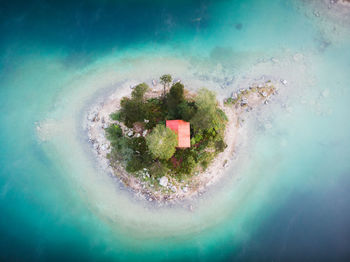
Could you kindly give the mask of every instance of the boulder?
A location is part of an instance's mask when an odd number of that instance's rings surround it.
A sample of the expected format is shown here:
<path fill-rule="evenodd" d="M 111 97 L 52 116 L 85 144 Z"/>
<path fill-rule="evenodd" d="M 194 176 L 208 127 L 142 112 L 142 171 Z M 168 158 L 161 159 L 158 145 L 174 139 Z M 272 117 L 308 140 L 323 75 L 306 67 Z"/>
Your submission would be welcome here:
<path fill-rule="evenodd" d="M 164 176 L 160 178 L 159 183 L 161 186 L 166 187 L 168 183 L 168 178 Z"/>

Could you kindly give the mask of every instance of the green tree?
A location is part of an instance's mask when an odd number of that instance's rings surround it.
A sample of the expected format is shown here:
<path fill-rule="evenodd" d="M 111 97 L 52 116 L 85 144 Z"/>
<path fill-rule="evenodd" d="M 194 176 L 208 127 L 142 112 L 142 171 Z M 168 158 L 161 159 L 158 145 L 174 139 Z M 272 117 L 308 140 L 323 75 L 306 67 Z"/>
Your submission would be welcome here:
<path fill-rule="evenodd" d="M 138 101 L 143 101 L 144 99 L 144 95 L 147 91 L 149 88 L 149 87 L 146 83 L 142 83 L 138 85 L 137 85 L 132 92 L 132 94 L 131 95 L 133 100 Z"/>
<path fill-rule="evenodd" d="M 197 109 L 194 102 L 183 101 L 178 105 L 177 109 L 181 119 L 186 121 L 190 121 L 195 114 Z"/>
<path fill-rule="evenodd" d="M 144 95 L 149 88 L 147 84 L 143 83 L 137 85 L 132 92 L 131 97 L 132 98 L 124 97 L 121 101 L 121 107 L 119 115 L 119 117 L 123 122 L 124 120 L 125 125 L 131 128 L 135 122 L 142 121 L 144 120 L 146 108 L 146 104 L 144 100 Z"/>
<path fill-rule="evenodd" d="M 169 86 L 172 80 L 172 78 L 170 74 L 165 74 L 160 77 L 160 81 L 164 88 L 163 96 L 165 97 L 167 87 L 168 89 L 169 87 Z"/>
<path fill-rule="evenodd" d="M 197 95 L 195 99 L 195 103 L 197 107 L 197 111 L 195 115 L 193 117 L 191 121 L 191 123 L 195 130 L 199 130 L 208 129 L 212 128 L 215 123 L 218 119 L 216 118 L 218 117 L 216 112 L 217 110 L 217 103 L 215 94 L 207 89 L 203 88 L 199 90 Z"/>
<path fill-rule="evenodd" d="M 184 85 L 178 82 L 178 83 L 173 84 L 171 88 L 170 89 L 169 93 L 167 96 L 167 105 L 170 118 L 178 118 L 182 116 L 179 114 L 179 110 L 178 108 L 179 104 L 183 102 L 184 100 Z"/>
<path fill-rule="evenodd" d="M 149 149 L 152 155 L 156 158 L 167 160 L 174 154 L 176 149 L 177 143 L 177 136 L 172 130 L 161 124 L 158 124 L 146 138 L 146 142 Z"/>

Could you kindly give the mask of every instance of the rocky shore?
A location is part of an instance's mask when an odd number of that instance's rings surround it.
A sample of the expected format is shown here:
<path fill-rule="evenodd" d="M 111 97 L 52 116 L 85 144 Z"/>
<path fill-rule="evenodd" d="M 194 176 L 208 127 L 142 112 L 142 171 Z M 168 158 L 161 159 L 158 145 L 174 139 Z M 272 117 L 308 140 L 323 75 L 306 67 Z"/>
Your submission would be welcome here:
<path fill-rule="evenodd" d="M 162 177 L 157 180 L 151 180 L 149 170 L 144 169 L 136 175 L 127 173 L 122 163 L 112 165 L 109 161 L 107 156 L 111 149 L 110 144 L 105 135 L 105 129 L 112 124 L 118 124 L 122 126 L 124 134 L 130 137 L 137 136 L 146 136 L 147 133 L 127 128 L 117 121 L 110 120 L 109 115 L 119 109 L 121 98 L 130 94 L 133 86 L 122 90 L 118 89 L 111 95 L 102 102 L 93 106 L 88 112 L 83 124 L 87 133 L 88 139 L 101 167 L 111 174 L 115 175 L 125 186 L 133 191 L 137 196 L 150 202 L 155 201 L 159 203 L 177 202 L 186 199 L 190 199 L 203 193 L 209 185 L 214 183 L 225 174 L 236 154 L 236 144 L 240 137 L 244 135 L 244 115 L 260 105 L 267 105 L 273 95 L 277 94 L 277 85 L 288 85 L 287 81 L 282 79 L 279 83 L 273 83 L 269 80 L 265 80 L 258 83 L 251 84 L 248 88 L 233 92 L 230 97 L 219 102 L 221 109 L 226 113 L 228 120 L 225 132 L 225 141 L 227 148 L 219 154 L 204 172 L 197 173 L 192 177 L 180 182 L 170 176 Z M 152 83 L 153 88 L 145 94 L 149 98 L 159 96 L 163 87 L 153 80 Z"/>

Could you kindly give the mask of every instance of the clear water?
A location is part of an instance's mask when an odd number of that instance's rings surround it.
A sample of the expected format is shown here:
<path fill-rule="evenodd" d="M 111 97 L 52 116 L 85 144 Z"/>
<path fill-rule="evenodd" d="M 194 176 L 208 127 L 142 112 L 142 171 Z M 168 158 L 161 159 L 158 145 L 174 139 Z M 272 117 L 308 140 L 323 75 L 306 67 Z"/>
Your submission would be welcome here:
<path fill-rule="evenodd" d="M 350 196 L 350 124 L 349 120 L 350 82 L 350 25 L 347 13 L 339 15 L 322 3 L 295 1 L 134 1 L 43 2 L 7 1 L 0 6 L 0 123 L 0 250 L 0 261 L 73 261 L 79 258 L 88 261 L 138 261 L 179 260 L 304 261 L 347 261 L 350 257 L 350 209 L 348 203 Z M 128 86 L 128 81 L 150 80 L 168 72 L 180 78 L 193 89 L 204 85 L 217 91 L 219 96 L 224 96 L 243 86 L 247 79 L 259 78 L 264 75 L 287 79 L 289 85 L 280 88 L 280 95 L 269 104 L 251 114 L 246 120 L 247 135 L 239 147 L 239 153 L 222 181 L 193 203 L 194 212 L 182 207 L 160 208 L 136 200 L 98 167 L 82 130 L 81 121 L 89 104 L 114 89 Z M 43 124 L 46 141 L 40 141 L 35 122 Z M 320 18 L 313 14 L 315 10 L 321 13 Z"/>

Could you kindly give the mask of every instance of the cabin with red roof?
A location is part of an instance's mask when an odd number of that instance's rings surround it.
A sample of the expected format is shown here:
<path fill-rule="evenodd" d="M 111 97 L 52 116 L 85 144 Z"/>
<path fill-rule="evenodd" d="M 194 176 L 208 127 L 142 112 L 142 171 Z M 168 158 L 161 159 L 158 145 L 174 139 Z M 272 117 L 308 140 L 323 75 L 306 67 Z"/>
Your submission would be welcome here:
<path fill-rule="evenodd" d="M 177 134 L 178 140 L 178 148 L 188 148 L 191 146 L 190 139 L 190 123 L 182 120 L 166 120 L 166 127 L 170 128 L 172 130 Z"/>

